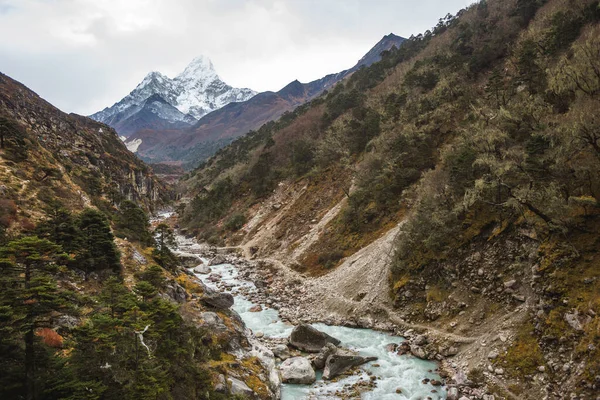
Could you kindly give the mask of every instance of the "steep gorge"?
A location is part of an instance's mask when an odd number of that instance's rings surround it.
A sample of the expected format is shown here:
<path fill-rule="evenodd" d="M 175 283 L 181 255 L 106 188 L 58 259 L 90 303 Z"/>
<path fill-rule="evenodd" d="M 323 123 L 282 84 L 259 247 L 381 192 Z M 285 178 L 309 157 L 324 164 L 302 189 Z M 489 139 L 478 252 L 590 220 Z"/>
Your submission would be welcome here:
<path fill-rule="evenodd" d="M 426 356 L 445 360 L 448 348 L 457 347 L 460 351 L 443 362 L 461 393 L 472 398 L 568 398 L 592 398 L 600 385 L 598 365 L 598 193 L 597 118 L 599 87 L 598 1 L 482 1 L 453 16 L 447 16 L 432 30 L 408 40 L 398 50 L 386 53 L 380 63 L 355 73 L 326 94 L 288 116 L 234 142 L 184 178 L 182 185 L 188 205 L 180 209 L 187 232 L 218 246 L 241 247 L 248 257 L 264 261 L 279 277 L 269 290 L 285 293 L 285 287 L 304 287 L 303 295 L 281 313 L 316 320 L 422 331 L 439 341 Z"/>

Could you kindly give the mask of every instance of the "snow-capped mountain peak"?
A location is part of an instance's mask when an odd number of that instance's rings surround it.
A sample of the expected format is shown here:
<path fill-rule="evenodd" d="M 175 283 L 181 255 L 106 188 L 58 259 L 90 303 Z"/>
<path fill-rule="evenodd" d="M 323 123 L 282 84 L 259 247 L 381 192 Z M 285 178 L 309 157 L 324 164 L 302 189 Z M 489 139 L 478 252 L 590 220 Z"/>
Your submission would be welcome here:
<path fill-rule="evenodd" d="M 90 117 L 112 126 L 120 133 L 128 135 L 134 132 L 139 123 L 139 112 L 143 109 L 147 99 L 155 95 L 159 96 L 169 105 L 181 112 L 185 117 L 173 111 L 156 113 L 168 123 L 174 123 L 181 124 L 182 119 L 191 125 L 203 116 L 224 106 L 231 102 L 238 102 L 247 100 L 256 94 L 254 90 L 233 88 L 220 79 L 210 59 L 202 55 L 193 59 L 182 72 L 172 79 L 157 71 L 149 72 L 130 94 L 114 105 L 92 115 Z"/>
<path fill-rule="evenodd" d="M 185 81 L 189 81 L 193 80 L 198 81 L 212 81 L 216 79 L 220 79 L 216 72 L 214 67 L 211 61 L 207 56 L 201 56 L 194 58 L 188 65 L 183 72 L 178 75 L 174 80 Z"/>

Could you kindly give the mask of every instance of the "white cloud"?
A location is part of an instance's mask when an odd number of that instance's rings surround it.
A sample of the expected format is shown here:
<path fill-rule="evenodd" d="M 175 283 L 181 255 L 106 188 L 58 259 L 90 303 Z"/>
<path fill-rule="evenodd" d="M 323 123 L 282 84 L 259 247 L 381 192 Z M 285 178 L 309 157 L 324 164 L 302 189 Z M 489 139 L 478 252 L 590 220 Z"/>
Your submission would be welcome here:
<path fill-rule="evenodd" d="M 465 6 L 465 0 L 422 0 L 418 2 L 402 0 L 110 0 L 0 0 L 0 70 L 25 84 L 65 111 L 89 114 L 113 103 L 125 95 L 151 70 L 158 70 L 171 76 L 181 71 L 190 60 L 201 53 L 209 56 L 223 79 L 231 85 L 259 90 L 277 90 L 294 79 L 306 82 L 351 66 L 384 35 L 392 32 L 405 37 L 424 31 L 437 23 L 438 18 L 449 12 L 454 13 Z"/>

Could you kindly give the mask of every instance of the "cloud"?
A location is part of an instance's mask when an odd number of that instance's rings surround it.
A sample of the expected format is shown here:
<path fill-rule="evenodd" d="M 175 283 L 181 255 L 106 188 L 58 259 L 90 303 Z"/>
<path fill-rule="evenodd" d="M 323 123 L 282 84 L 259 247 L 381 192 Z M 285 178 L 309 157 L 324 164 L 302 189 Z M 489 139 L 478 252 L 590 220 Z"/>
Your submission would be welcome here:
<path fill-rule="evenodd" d="M 88 0 L 0 0 L 0 70 L 27 85 L 49 101 L 65 111 L 89 114 L 112 104 L 128 93 L 152 69 L 173 76 L 180 72 L 191 59 L 200 54 L 210 57 L 222 79 L 233 86 L 264 90 L 277 90 L 294 79 L 306 82 L 351 66 L 384 35 L 392 32 L 407 37 L 433 27 L 439 18 L 449 12 L 455 13 L 466 4 L 465 0 L 422 0 L 418 2 L 402 0 Z"/>

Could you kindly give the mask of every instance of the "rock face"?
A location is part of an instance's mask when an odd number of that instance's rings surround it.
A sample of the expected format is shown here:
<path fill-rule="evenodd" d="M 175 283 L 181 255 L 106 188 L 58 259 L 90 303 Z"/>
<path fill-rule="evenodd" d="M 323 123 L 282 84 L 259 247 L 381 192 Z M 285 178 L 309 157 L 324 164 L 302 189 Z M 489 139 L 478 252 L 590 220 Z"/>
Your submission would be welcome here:
<path fill-rule="evenodd" d="M 323 379 L 330 380 L 340 375 L 351 368 L 357 366 L 364 364 L 368 362 L 377 360 L 377 357 L 363 357 L 347 353 L 336 353 L 328 357 L 325 366 L 323 374 Z"/>
<path fill-rule="evenodd" d="M 336 339 L 325 333 L 321 332 L 307 324 L 302 324 L 295 327 L 290 335 L 289 342 L 292 346 L 302 351 L 316 353 L 320 352 L 323 347 L 329 343 L 336 345 L 336 346 L 340 344 L 340 340 Z"/>
<path fill-rule="evenodd" d="M 295 357 L 285 360 L 280 366 L 281 376 L 283 383 L 302 384 L 312 384 L 316 379 L 316 374 L 309 360 L 303 357 Z"/>
<path fill-rule="evenodd" d="M 216 308 L 221 309 L 227 309 L 234 305 L 234 299 L 232 295 L 228 293 L 212 292 L 207 292 L 201 299 L 202 302 Z"/>

